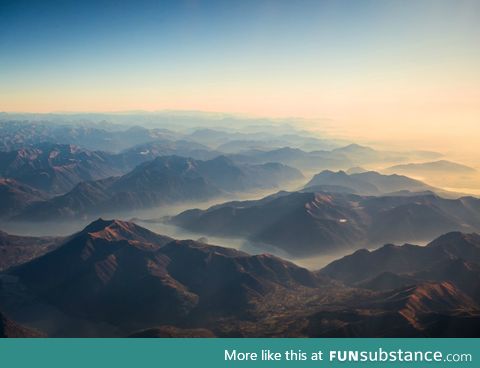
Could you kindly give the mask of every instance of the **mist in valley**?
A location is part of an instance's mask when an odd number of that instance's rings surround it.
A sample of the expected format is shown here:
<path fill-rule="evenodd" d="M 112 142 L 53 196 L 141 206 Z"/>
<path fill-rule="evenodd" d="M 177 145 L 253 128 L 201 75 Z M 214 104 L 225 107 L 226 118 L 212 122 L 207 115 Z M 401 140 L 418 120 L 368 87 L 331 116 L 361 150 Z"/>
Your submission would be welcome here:
<path fill-rule="evenodd" d="M 221 146 L 235 159 L 248 163 L 249 158 L 246 154 L 267 152 L 292 147 L 306 157 L 312 154 L 308 161 L 292 160 L 288 164 L 299 169 L 304 177 L 273 188 L 245 191 L 216 197 L 212 200 L 179 202 L 173 205 L 165 205 L 142 209 L 111 212 L 107 211 L 80 216 L 74 219 L 62 219 L 35 221 L 1 220 L 0 228 L 7 233 L 34 236 L 66 236 L 77 232 L 99 217 L 106 219 L 114 218 L 134 222 L 157 233 L 177 239 L 192 239 L 241 250 L 251 254 L 270 253 L 312 270 L 320 269 L 332 261 L 351 253 L 359 248 L 376 249 L 384 243 L 352 244 L 347 248 L 325 252 L 317 256 L 295 257 L 277 247 L 240 237 L 221 237 L 188 230 L 168 223 L 168 219 L 190 209 L 202 210 L 231 201 L 257 200 L 276 193 L 282 190 L 292 192 L 303 190 L 306 183 L 322 170 L 343 171 L 350 173 L 374 171 L 387 175 L 400 174 L 419 180 L 437 189 L 449 191 L 452 199 L 480 193 L 480 176 L 477 168 L 450 161 L 449 151 L 426 152 L 427 147 L 417 143 L 402 147 L 389 147 L 385 142 L 365 140 L 358 136 L 343 135 L 324 122 L 318 122 L 316 128 L 312 129 L 312 122 L 296 119 L 283 120 L 242 118 L 220 115 L 212 117 L 207 114 L 192 113 L 191 115 L 138 115 L 91 115 L 88 119 L 106 117 L 117 123 L 96 122 L 93 126 L 116 131 L 127 130 L 134 120 L 145 129 L 171 129 L 167 134 L 170 139 L 190 139 L 212 151 L 212 156 L 225 154 L 217 149 Z M 370 143 L 378 157 L 372 160 L 373 151 L 359 154 L 353 153 L 346 162 L 333 163 L 323 162 L 322 155 L 329 157 L 330 152 L 353 143 Z M 432 239 L 406 237 L 405 242 L 423 245 Z M 238 124 L 233 128 L 224 126 L 226 120 Z M 229 152 L 228 145 L 230 141 L 236 144 L 235 149 Z M 255 156 L 251 156 L 255 163 L 263 163 Z M 251 144 L 261 147 L 252 151 Z M 205 129 L 206 134 L 196 134 Z M 321 143 L 318 150 L 312 148 Z M 360 150 L 367 149 L 359 145 Z"/>

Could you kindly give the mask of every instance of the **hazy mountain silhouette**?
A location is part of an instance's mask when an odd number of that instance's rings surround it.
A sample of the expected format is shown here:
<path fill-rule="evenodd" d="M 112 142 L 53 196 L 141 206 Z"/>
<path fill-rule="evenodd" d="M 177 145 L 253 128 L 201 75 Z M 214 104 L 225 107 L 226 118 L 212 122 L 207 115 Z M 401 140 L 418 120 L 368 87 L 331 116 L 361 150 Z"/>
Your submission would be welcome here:
<path fill-rule="evenodd" d="M 414 163 L 404 164 L 392 166 L 386 169 L 387 172 L 403 173 L 407 175 L 427 175 L 432 172 L 437 173 L 460 174 L 473 174 L 476 170 L 468 166 L 461 164 L 445 160 L 441 160 L 437 161 L 420 163 Z"/>
<path fill-rule="evenodd" d="M 57 145 L 76 145 L 88 150 L 105 150 L 116 152 L 141 144 L 154 141 L 158 139 L 175 139 L 176 134 L 165 129 L 148 129 L 138 126 L 124 126 L 105 122 L 93 123 L 88 123 L 89 117 L 87 113 L 77 119 L 83 122 L 70 123 L 63 123 L 73 117 L 57 117 L 53 115 L 48 117 L 53 121 L 47 121 L 43 118 L 40 122 L 30 115 L 31 121 L 24 121 L 30 118 L 20 120 L 4 120 L 0 122 L 0 151 L 8 151 L 29 148 L 45 142 Z M 61 122 L 53 120 L 60 118 Z"/>
<path fill-rule="evenodd" d="M 122 161 L 125 166 L 132 168 L 140 164 L 154 159 L 161 156 L 171 156 L 173 155 L 192 158 L 200 160 L 208 160 L 220 155 L 220 153 L 212 150 L 205 146 L 195 142 L 183 140 L 172 141 L 172 140 L 163 139 L 154 141 L 135 146 L 119 153 L 116 159 Z"/>
<path fill-rule="evenodd" d="M 260 245 L 264 243 L 281 249 L 295 256 L 319 254 L 341 249 L 351 249 L 394 241 L 428 240 L 447 231 L 480 231 L 480 200 L 470 197 L 453 200 L 446 199 L 433 195 L 370 197 L 339 193 L 314 192 L 294 193 L 282 192 L 257 201 L 230 202 L 212 207 L 206 210 L 188 210 L 170 219 L 173 224 L 195 232 L 211 235 L 237 237 L 244 237 Z"/>
<path fill-rule="evenodd" d="M 436 191 L 437 189 L 420 181 L 396 174 L 390 175 L 383 175 L 374 171 L 368 171 L 357 173 L 348 174 L 343 171 L 336 172 L 325 170 L 313 177 L 305 186 L 306 190 L 311 190 L 328 187 L 334 190 L 335 186 L 339 186 L 342 192 L 346 188 L 350 189 L 350 193 L 365 195 L 382 195 L 405 191 L 412 192 L 419 192 Z"/>
<path fill-rule="evenodd" d="M 304 170 L 341 169 L 345 170 L 352 167 L 368 164 L 379 164 L 405 162 L 406 160 L 418 158 L 422 159 L 437 158 L 442 155 L 431 152 L 422 152 L 418 151 L 408 152 L 395 152 L 381 151 L 356 144 L 352 144 L 331 150 L 327 150 L 319 148 L 313 150 L 307 151 L 287 145 L 274 149 L 254 149 L 242 151 L 228 156 L 238 162 L 259 163 L 272 162 L 279 162 Z"/>
<path fill-rule="evenodd" d="M 40 203 L 36 203 L 26 208 L 18 218 L 24 220 L 43 220 L 59 218 L 72 218 L 89 214 L 100 214 L 115 211 L 143 209 L 172 203 L 207 200 L 228 193 L 275 187 L 279 184 L 298 179 L 302 177 L 299 171 L 281 164 L 274 163 L 259 165 L 238 165 L 223 156 L 207 161 L 202 161 L 176 156 L 157 157 L 152 161 L 146 162 L 138 166 L 130 172 L 120 177 L 80 183 L 68 193 Z"/>
<path fill-rule="evenodd" d="M 439 161 L 417 163 L 413 163 L 396 165 L 383 170 L 388 173 L 397 173 L 409 175 L 426 181 L 432 184 L 444 187 L 459 188 L 477 188 L 479 181 L 478 171 L 471 167 L 461 164 L 445 160 L 441 160 Z"/>

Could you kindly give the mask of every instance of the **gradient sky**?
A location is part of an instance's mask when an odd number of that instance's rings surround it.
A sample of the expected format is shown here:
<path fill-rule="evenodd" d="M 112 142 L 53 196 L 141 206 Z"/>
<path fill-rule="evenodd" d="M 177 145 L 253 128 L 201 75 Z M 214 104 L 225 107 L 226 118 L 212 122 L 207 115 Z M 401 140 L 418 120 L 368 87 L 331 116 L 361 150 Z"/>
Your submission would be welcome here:
<path fill-rule="evenodd" d="M 331 118 L 337 130 L 374 139 L 397 137 L 425 140 L 427 133 L 443 139 L 465 137 L 466 129 L 474 130 L 468 137 L 472 149 L 478 149 L 471 136 L 480 137 L 480 0 L 398 0 L 276 1 L 248 0 L 226 1 L 90 1 L 46 0 L 42 1 L 0 0 L 0 111 L 44 112 L 55 111 L 104 111 L 182 109 L 227 112 L 277 117 Z"/>

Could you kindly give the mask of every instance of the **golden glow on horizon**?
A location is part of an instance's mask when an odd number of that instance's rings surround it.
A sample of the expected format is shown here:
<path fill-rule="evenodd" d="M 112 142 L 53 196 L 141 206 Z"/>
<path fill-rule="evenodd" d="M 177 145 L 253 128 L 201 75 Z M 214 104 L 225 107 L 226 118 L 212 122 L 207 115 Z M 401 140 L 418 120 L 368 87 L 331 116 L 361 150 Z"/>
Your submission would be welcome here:
<path fill-rule="evenodd" d="M 316 83 L 292 79 L 285 81 L 271 79 L 268 84 L 252 81 L 245 82 L 238 80 L 192 84 L 188 89 L 173 85 L 168 88 L 157 87 L 155 83 L 148 87 L 135 84 L 92 90 L 86 86 L 73 86 L 67 89 L 54 86 L 40 90 L 18 90 L 0 97 L 1 101 L 0 110 L 16 112 L 37 112 L 70 111 L 79 112 L 145 110 L 149 111 L 168 110 L 194 110 L 244 114 L 265 117 L 297 117 L 309 119 L 329 119 L 330 128 L 337 136 L 360 139 L 364 142 L 383 142 L 387 145 L 406 145 L 426 149 L 438 149 L 460 155 L 464 152 L 478 153 L 477 141 L 480 137 L 480 83 L 477 78 L 459 78 L 458 72 L 453 78 L 411 75 L 404 79 L 373 76 L 357 77 L 348 81 L 334 81 L 318 77 Z M 315 130 L 317 126 L 312 122 L 308 127 Z M 326 128 L 323 122 L 319 129 Z"/>

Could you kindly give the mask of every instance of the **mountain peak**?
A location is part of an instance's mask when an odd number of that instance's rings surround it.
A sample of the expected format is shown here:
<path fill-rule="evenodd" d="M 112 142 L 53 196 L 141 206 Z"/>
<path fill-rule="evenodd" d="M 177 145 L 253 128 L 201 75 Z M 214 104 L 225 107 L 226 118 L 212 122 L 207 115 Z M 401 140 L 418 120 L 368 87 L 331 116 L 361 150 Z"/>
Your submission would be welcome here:
<path fill-rule="evenodd" d="M 96 238 L 101 238 L 110 241 L 117 241 L 122 240 L 140 242 L 145 243 L 164 244 L 172 240 L 168 237 L 156 234 L 149 230 L 135 224 L 136 223 L 123 221 L 116 219 L 107 220 L 100 218 L 87 225 L 79 234 L 87 234 L 91 237 Z"/>
<path fill-rule="evenodd" d="M 100 217 L 96 220 L 92 222 L 83 229 L 82 232 L 89 233 L 94 233 L 103 230 L 108 227 L 115 224 L 119 224 L 123 222 L 122 221 L 113 219 L 109 220 L 106 220 Z"/>

